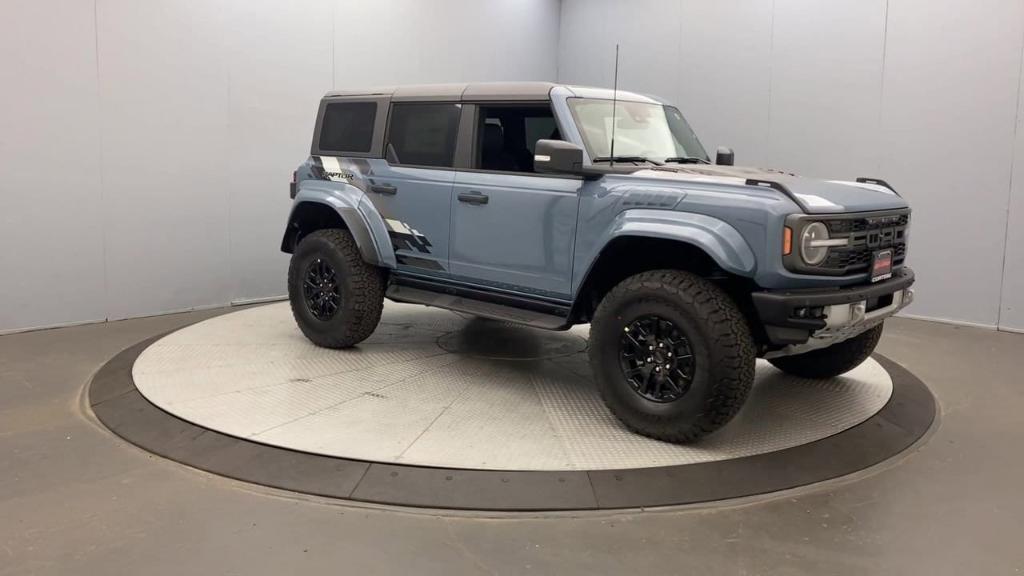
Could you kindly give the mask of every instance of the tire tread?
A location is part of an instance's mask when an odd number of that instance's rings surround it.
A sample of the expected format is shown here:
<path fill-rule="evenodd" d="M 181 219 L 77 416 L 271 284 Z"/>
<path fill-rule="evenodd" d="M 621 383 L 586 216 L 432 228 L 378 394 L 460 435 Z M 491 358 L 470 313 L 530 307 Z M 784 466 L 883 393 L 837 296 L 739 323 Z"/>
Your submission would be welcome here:
<path fill-rule="evenodd" d="M 346 316 L 341 329 L 325 332 L 312 330 L 303 317 L 298 307 L 304 305 L 298 295 L 290 294 L 291 307 L 295 320 L 306 337 L 319 346 L 330 348 L 348 348 L 368 338 L 377 327 L 382 313 L 385 287 L 384 277 L 381 270 L 363 260 L 355 241 L 349 232 L 343 229 L 324 229 L 312 233 L 305 237 L 296 249 L 296 255 L 301 249 L 303 243 L 319 239 L 325 242 L 341 256 L 347 269 L 339 272 L 345 285 L 341 309 L 337 312 Z M 301 283 L 302 270 L 298 270 L 298 258 L 293 256 L 288 272 L 288 283 L 290 290 Z"/>
<path fill-rule="evenodd" d="M 756 354 L 747 321 L 739 309 L 726 293 L 709 281 L 689 272 L 674 270 L 655 270 L 637 274 L 621 282 L 602 299 L 594 316 L 591 331 L 618 330 L 612 311 L 634 292 L 641 289 L 657 291 L 665 296 L 640 300 L 653 300 L 675 306 L 697 316 L 696 320 L 705 326 L 710 337 L 709 348 L 715 350 L 715 377 L 711 382 L 713 389 L 702 413 L 694 421 L 681 423 L 674 419 L 650 415 L 640 419 L 628 414 L 607 391 L 605 386 L 598 386 L 603 401 L 610 411 L 628 428 L 638 433 L 664 441 L 676 443 L 692 442 L 724 426 L 739 412 L 748 397 L 753 381 Z M 600 365 L 597 347 L 591 346 L 589 352 L 592 366 L 597 370 Z"/>

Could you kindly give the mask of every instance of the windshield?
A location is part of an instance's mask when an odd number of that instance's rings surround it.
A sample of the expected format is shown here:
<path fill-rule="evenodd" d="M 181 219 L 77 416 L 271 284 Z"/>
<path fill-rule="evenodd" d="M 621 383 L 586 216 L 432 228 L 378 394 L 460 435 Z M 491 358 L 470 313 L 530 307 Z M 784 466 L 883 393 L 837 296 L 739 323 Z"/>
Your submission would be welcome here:
<path fill-rule="evenodd" d="M 707 154 L 683 116 L 675 107 L 658 104 L 618 100 L 615 104 L 614 156 L 643 158 L 658 162 L 686 159 L 708 160 Z M 582 98 L 570 98 L 568 102 L 592 160 L 605 162 L 611 155 L 613 100 Z"/>

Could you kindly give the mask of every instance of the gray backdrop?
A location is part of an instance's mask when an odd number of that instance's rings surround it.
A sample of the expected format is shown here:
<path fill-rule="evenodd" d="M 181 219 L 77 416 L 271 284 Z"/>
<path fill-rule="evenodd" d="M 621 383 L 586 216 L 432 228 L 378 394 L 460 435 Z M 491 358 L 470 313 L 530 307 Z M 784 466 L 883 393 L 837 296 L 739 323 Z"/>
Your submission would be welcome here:
<path fill-rule="evenodd" d="M 620 87 L 663 95 L 679 105 L 709 148 L 728 144 L 736 149 L 738 163 L 769 166 L 827 178 L 881 177 L 893 184 L 914 206 L 910 262 L 919 274 L 918 298 L 909 315 L 1024 330 L 1024 134 L 1015 129 L 1024 116 L 1019 97 L 1024 36 L 1024 3 L 1020 0 L 675 0 L 563 0 L 558 78 L 562 81 L 611 86 L 615 42 L 621 43 Z"/>
<path fill-rule="evenodd" d="M 258 1 L 6 0 L 0 13 L 0 325 L 0 331 L 145 315 L 282 295 L 286 257 L 277 252 L 291 171 L 307 153 L 317 98 L 332 87 L 415 82 L 516 79 L 554 80 L 611 86 L 614 42 L 622 43 L 621 87 L 659 94 L 678 102 L 708 146 L 734 146 L 740 163 L 767 165 L 830 178 L 879 176 L 895 184 L 915 205 L 911 262 L 920 273 L 919 298 L 911 314 L 1024 330 L 1024 177 L 1014 178 L 1014 166 L 1024 168 L 1024 143 L 1018 133 L 1024 18 L 1024 0 L 630 0 L 377 0 Z"/>
<path fill-rule="evenodd" d="M 524 79 L 555 80 L 559 13 L 558 0 L 390 0 L 212 1 L 150 0 L 5 0 L 0 9 L 0 264 L 0 331 L 146 315 L 282 295 L 287 258 L 277 250 L 289 206 L 288 185 L 292 171 L 308 154 L 317 100 L 333 87 L 413 82 Z"/>

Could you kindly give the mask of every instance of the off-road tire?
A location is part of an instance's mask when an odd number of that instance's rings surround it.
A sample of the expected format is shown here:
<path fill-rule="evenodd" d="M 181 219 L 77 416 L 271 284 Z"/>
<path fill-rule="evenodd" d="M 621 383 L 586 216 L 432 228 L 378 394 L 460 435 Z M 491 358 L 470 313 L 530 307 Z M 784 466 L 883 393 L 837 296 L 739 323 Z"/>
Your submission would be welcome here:
<path fill-rule="evenodd" d="M 724 426 L 738 413 L 747 398 L 754 379 L 755 351 L 748 323 L 738 308 L 726 293 L 709 281 L 691 273 L 674 270 L 655 270 L 641 273 L 623 280 L 602 299 L 591 323 L 589 357 L 599 393 L 609 410 L 628 428 L 640 434 L 663 441 L 678 443 L 692 442 Z M 630 386 L 620 363 L 623 330 L 632 320 L 647 315 L 655 315 L 669 320 L 683 331 L 690 344 L 695 364 L 690 386 L 683 396 L 669 402 L 655 402 L 640 395 Z"/>
<path fill-rule="evenodd" d="M 800 354 L 769 359 L 770 363 L 780 370 L 799 377 L 822 379 L 834 377 L 854 369 L 866 360 L 873 353 L 882 335 L 884 324 L 880 324 L 854 337 L 824 348 L 814 350 Z"/>
<path fill-rule="evenodd" d="M 294 318 L 304 335 L 316 345 L 328 348 L 345 348 L 353 346 L 369 337 L 378 325 L 382 312 L 385 284 L 385 276 L 382 270 L 364 261 L 353 238 L 348 231 L 340 229 L 326 229 L 311 233 L 300 241 L 291 258 L 288 274 L 288 286 L 289 298 Z M 321 320 L 315 317 L 307 304 L 302 286 L 309 263 L 318 258 L 325 260 L 336 273 L 340 297 L 340 306 L 329 320 Z"/>

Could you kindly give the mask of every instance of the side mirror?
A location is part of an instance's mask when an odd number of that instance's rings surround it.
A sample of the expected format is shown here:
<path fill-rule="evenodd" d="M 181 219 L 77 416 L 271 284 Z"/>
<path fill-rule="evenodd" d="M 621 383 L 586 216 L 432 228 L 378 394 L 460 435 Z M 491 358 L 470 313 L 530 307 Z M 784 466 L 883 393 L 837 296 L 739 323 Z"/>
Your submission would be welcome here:
<path fill-rule="evenodd" d="M 723 165 L 730 166 L 734 165 L 735 157 L 734 152 L 730 147 L 718 147 L 716 153 L 716 158 L 715 165 Z"/>
<path fill-rule="evenodd" d="M 538 140 L 535 147 L 534 162 L 535 172 L 546 173 L 581 174 L 583 170 L 583 149 L 579 146 L 569 142 L 558 140 Z"/>

